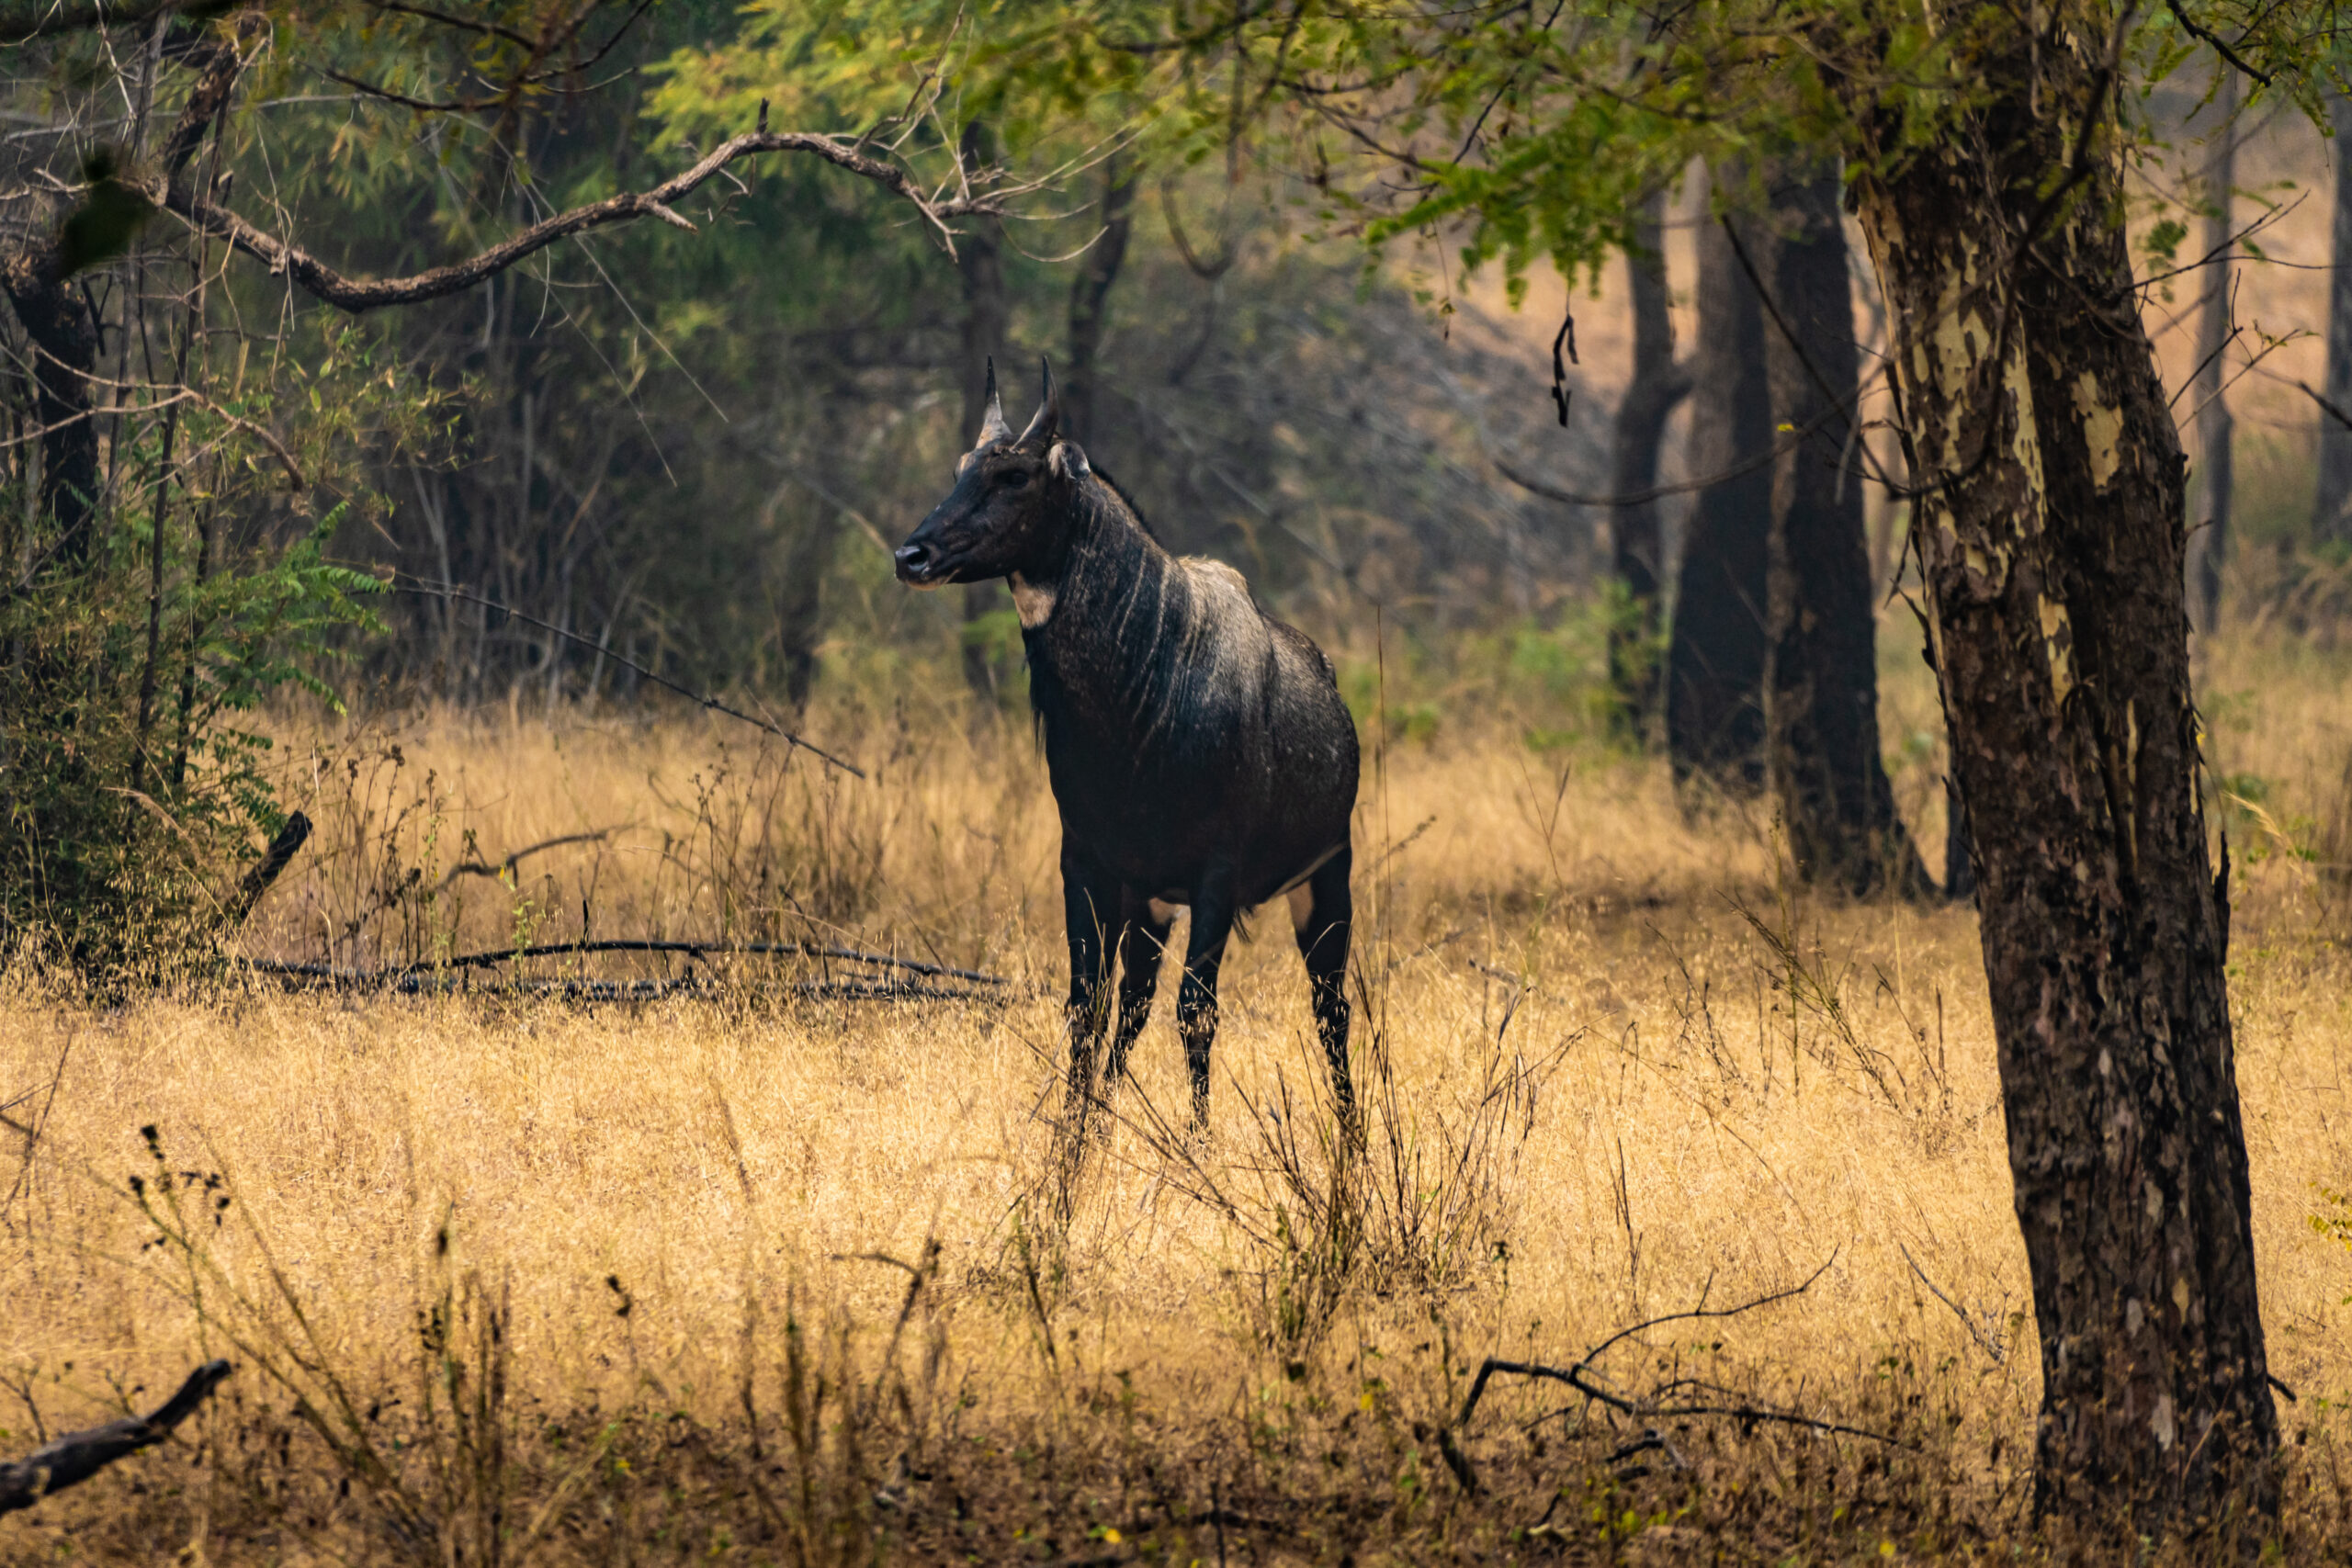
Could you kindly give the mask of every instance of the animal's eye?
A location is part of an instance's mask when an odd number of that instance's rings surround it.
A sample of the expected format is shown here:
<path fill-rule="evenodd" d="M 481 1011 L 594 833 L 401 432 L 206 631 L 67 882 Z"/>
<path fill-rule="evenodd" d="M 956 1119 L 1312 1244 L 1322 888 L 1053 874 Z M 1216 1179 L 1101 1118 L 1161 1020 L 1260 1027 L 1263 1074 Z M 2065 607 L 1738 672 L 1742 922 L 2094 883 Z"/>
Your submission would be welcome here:
<path fill-rule="evenodd" d="M 1024 468 L 999 471 L 996 482 L 1008 488 L 1019 488 L 1028 483 L 1033 477 L 1032 472 Z"/>

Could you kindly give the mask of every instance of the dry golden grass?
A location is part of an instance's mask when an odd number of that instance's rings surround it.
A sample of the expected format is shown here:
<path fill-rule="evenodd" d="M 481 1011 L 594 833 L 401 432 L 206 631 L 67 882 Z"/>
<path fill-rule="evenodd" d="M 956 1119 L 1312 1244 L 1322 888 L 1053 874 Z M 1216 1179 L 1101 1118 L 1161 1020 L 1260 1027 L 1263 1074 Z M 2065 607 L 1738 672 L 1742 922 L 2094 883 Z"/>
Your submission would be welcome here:
<path fill-rule="evenodd" d="M 366 965 L 536 937 L 644 934 L 840 939 L 1010 976 L 1008 1004 L 778 1001 L 748 964 L 724 996 L 587 1009 L 544 998 L 290 994 L 262 984 L 94 1010 L 19 977 L 0 1000 L 0 1075 L 25 1160 L 0 1212 L 1 1451 L 102 1417 L 214 1353 L 242 1369 L 189 1438 L 0 1528 L 0 1556 L 153 1560 L 187 1545 L 205 1561 L 1018 1559 L 1278 1560 L 1618 1551 L 1780 1560 L 1966 1552 L 2024 1529 L 2019 1482 L 2037 1393 L 2028 1277 L 2012 1220 L 1990 1031 L 1970 912 L 1826 902 L 1788 890 L 1756 807 L 1683 818 L 1657 765 L 1591 751 L 1531 751 L 1495 716 L 1368 766 L 1359 831 L 1360 1075 L 1385 1060 L 1346 1280 L 1331 1279 L 1306 987 L 1279 920 L 1228 961 L 1210 1141 L 1187 1145 L 1154 1122 L 1183 1096 L 1167 995 L 1139 1047 L 1119 1127 L 1087 1158 L 1066 1233 L 1050 1223 L 1062 958 L 1050 804 L 1027 736 L 842 706 L 808 723 L 870 768 L 861 784 L 702 722 L 492 724 L 436 714 L 317 733 L 309 802 L 321 833 L 249 934 L 254 951 Z M 2345 1540 L 2335 1457 L 2352 1382 L 2352 1254 L 2312 1228 L 2316 1183 L 2352 1188 L 2343 1049 L 2352 1025 L 2346 897 L 2319 863 L 2343 859 L 2346 668 L 2253 640 L 2211 656 L 2204 684 L 2240 872 L 2234 998 L 2272 1366 L 2298 1393 L 2291 1541 Z M 1697 1374 L 1775 1408 L 1895 1434 L 1906 1447 L 1718 1421 L 1668 1425 L 1688 1471 L 1610 1459 L 1644 1425 L 1546 1388 L 1498 1382 L 1463 1441 L 1487 1490 L 1462 1499 L 1434 1438 L 1487 1355 L 1563 1363 L 1640 1319 L 1781 1292 L 1820 1272 L 1804 1294 L 1735 1317 L 1668 1325 L 1611 1351 L 1600 1370 L 1629 1392 Z M 1890 658 L 1889 750 L 1936 722 L 1924 682 Z M 454 863 L 598 829 L 496 878 L 462 875 L 425 900 Z M 471 1428 L 447 1412 L 450 1365 L 506 1382 Z M 165 1244 L 125 1184 L 138 1173 L 156 1214 L 187 1204 L 186 1244 Z M 910 1312 L 904 1268 L 940 1249 Z M 1898 782 L 1931 804 L 1932 755 Z M 500 1347 L 466 1339 L 503 1302 Z M 307 1399 L 344 1457 L 292 1413 Z"/>

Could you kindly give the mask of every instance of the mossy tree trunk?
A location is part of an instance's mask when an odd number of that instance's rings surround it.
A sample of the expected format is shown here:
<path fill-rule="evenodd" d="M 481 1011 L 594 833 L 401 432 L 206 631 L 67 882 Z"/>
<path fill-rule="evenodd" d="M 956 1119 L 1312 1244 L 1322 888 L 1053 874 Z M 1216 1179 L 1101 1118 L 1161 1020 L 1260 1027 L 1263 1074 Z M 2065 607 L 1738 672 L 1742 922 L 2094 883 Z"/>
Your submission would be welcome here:
<path fill-rule="evenodd" d="M 2184 601 L 2184 460 L 2132 288 L 2113 118 L 2119 59 L 2114 17 L 2099 4 L 2064 0 L 2038 41 L 2022 27 L 1974 38 L 1984 96 L 1929 147 L 1903 148 L 1898 121 L 1861 116 L 1871 174 L 1857 184 L 1858 209 L 1896 324 L 1894 347 L 1935 663 L 1972 837 L 2017 1211 L 2030 1265 L 2043 1370 L 2035 1492 L 2042 1510 L 2080 1520 L 2119 1514 L 2139 1531 L 2181 1530 L 2276 1506 L 2270 1457 L 2278 1438 L 2255 1280 L 2247 1172 L 2225 985 L 2226 877 L 2214 874 L 2200 804 Z"/>

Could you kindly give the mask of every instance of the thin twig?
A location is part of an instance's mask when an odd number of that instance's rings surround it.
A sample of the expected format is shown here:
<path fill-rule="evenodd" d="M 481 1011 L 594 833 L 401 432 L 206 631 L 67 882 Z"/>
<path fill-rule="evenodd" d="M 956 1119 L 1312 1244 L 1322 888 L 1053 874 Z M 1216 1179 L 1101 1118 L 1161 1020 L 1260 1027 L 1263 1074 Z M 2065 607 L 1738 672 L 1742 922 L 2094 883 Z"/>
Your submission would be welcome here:
<path fill-rule="evenodd" d="M 465 861 L 454 865 L 436 886 L 435 892 L 446 891 L 458 876 L 467 874 L 502 878 L 515 872 L 520 861 L 546 850 L 579 842 L 602 841 L 609 837 L 613 829 L 563 835 L 546 840 L 512 852 L 495 865 L 477 859 Z"/>
<path fill-rule="evenodd" d="M 1988 1340 L 1967 1312 L 1936 1285 L 1907 1250 L 1907 1247 L 1898 1241 L 1898 1250 L 1921 1283 L 1957 1316 L 1970 1336 L 1996 1364 L 2005 1364 L 2006 1355 L 2004 1350 Z"/>
<path fill-rule="evenodd" d="M 1901 1439 L 1884 1433 L 1738 1401 L 1724 1404 L 1661 1404 L 1660 1396 L 1677 1390 L 1730 1393 L 1715 1385 L 1678 1379 L 1638 1399 L 1620 1393 L 1601 1382 L 1592 1364 L 1602 1353 L 1634 1335 L 1668 1323 L 1695 1319 L 1731 1317 L 1803 1294 L 1836 1262 L 1836 1253 L 1802 1283 L 1725 1309 L 1698 1308 L 1650 1319 L 1620 1331 L 1566 1367 L 1488 1358 L 1482 1363 L 1458 1416 L 1441 1434 L 1441 1453 L 1466 1493 L 1478 1491 L 1475 1469 L 1453 1438 L 1456 1432 L 1465 1432 L 1491 1377 L 1498 1373 L 1564 1382 L 1588 1397 L 1622 1413 L 1650 1418 L 1727 1417 L 1748 1423 L 1777 1423 L 1831 1435 L 1852 1436 L 1899 1446 Z"/>
<path fill-rule="evenodd" d="M 2267 87 L 2273 85 L 2273 75 L 2255 68 L 2217 35 L 2194 20 L 2177 0 L 2166 0 L 2167 6 L 2184 28 L 2192 36 L 2207 43 L 2230 64 Z"/>

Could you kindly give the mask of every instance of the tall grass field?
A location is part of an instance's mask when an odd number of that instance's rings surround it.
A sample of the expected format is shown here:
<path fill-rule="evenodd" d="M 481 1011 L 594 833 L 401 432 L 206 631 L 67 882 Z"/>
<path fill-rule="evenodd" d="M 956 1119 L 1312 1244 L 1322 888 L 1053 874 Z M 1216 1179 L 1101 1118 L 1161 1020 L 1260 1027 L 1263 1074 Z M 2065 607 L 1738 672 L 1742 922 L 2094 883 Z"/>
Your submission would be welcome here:
<path fill-rule="evenodd" d="M 225 970 L 119 1006 L 64 988 L 25 955 L 0 998 L 0 1454 L 149 1406 L 211 1356 L 236 1371 L 175 1438 L 0 1526 L 6 1562 L 488 1563 L 2129 1561 L 2134 1546 L 2029 1520 L 2038 1362 L 1973 909 L 1818 897 L 1784 867 L 1768 803 L 1677 797 L 1663 762 L 1401 666 L 1371 670 L 1357 849 L 1355 1072 L 1369 1110 L 1362 1153 L 1338 1140 L 1288 923 L 1272 910 L 1227 962 L 1209 1131 L 1189 1133 L 1170 976 L 1102 1138 L 1061 1137 L 1063 952 L 1052 804 L 1024 718 L 971 721 L 957 698 L 823 699 L 797 723 L 863 779 L 721 716 L 561 711 L 282 720 L 277 757 L 316 833 L 241 934 L 243 954 L 331 975 Z M 2233 998 L 2265 1314 L 2289 1439 L 2283 1555 L 2315 1562 L 2351 1551 L 2352 1035 L 2352 659 L 2256 626 L 2200 656 L 2211 819 L 2231 851 Z M 1891 651 L 1883 718 L 1890 767 L 1930 864 L 1941 864 L 1940 725 L 1915 649 Z M 452 958 L 631 937 L 691 946 L 452 966 Z"/>

